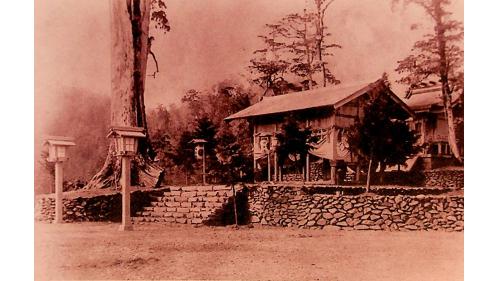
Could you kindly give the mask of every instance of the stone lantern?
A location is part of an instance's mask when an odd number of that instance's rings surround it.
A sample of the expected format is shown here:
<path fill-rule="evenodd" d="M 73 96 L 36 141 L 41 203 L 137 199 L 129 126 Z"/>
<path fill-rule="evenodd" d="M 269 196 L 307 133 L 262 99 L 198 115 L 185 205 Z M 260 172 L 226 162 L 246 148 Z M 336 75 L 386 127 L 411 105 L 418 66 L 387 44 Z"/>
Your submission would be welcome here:
<path fill-rule="evenodd" d="M 48 146 L 49 158 L 48 156 L 47 161 L 55 163 L 55 223 L 63 223 L 63 208 L 62 204 L 63 184 L 63 162 L 68 160 L 67 151 L 69 146 L 74 146 L 75 144 L 73 138 L 66 137 L 60 136 L 47 136 L 44 142 L 44 146 Z"/>
<path fill-rule="evenodd" d="M 139 138 L 145 138 L 146 136 L 144 128 L 138 127 L 111 127 L 107 137 L 113 139 L 115 144 L 116 154 L 121 157 L 121 176 L 120 181 L 122 189 L 122 223 L 119 230 L 124 231 L 133 230 L 130 214 L 130 169 L 130 158 L 136 155 L 138 146 Z"/>
<path fill-rule="evenodd" d="M 189 142 L 195 145 L 195 149 L 194 150 L 196 159 L 201 159 L 202 161 L 202 173 L 203 185 L 206 185 L 206 175 L 205 156 L 205 145 L 207 141 L 203 139 L 194 139 Z"/>

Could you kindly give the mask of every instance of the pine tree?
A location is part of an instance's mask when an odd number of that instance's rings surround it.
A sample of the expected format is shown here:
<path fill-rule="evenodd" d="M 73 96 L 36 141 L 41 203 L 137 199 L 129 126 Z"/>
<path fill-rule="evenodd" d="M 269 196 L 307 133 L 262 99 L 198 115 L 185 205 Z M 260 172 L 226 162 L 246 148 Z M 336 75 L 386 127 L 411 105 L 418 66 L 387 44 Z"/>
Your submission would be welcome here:
<path fill-rule="evenodd" d="M 422 82 L 430 78 L 437 77 L 441 83 L 441 97 L 448 125 L 448 139 L 452 152 L 457 159 L 462 163 L 462 158 L 458 149 L 454 119 L 452 107 L 452 94 L 455 92 L 463 93 L 464 74 L 463 69 L 463 49 L 461 45 L 463 41 L 463 24 L 458 21 L 450 19 L 451 13 L 445 10 L 450 4 L 450 0 L 404 0 L 405 4 L 413 3 L 423 8 L 429 17 L 432 19 L 434 27 L 434 33 L 425 35 L 424 39 L 415 42 L 412 50 L 412 54 L 400 61 L 396 71 L 405 75 L 399 82 L 409 85 L 410 92 Z"/>

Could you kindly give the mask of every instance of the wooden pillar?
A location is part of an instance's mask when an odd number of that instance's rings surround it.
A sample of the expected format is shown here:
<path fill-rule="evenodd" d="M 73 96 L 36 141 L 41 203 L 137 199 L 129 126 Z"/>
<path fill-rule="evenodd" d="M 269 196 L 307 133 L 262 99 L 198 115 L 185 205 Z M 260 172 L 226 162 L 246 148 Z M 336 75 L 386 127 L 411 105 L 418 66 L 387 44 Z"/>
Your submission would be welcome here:
<path fill-rule="evenodd" d="M 336 165 L 335 161 L 332 161 L 331 170 L 331 183 L 333 184 L 337 184 L 337 179 L 336 181 L 337 176 L 336 169 Z"/>
<path fill-rule="evenodd" d="M 133 229 L 131 222 L 130 211 L 130 158 L 127 156 L 122 156 L 121 182 L 122 192 L 122 223 L 119 229 L 121 231 L 129 231 Z"/>
<path fill-rule="evenodd" d="M 360 181 L 361 168 L 359 163 L 356 164 L 356 169 L 355 180 L 358 184 Z"/>
<path fill-rule="evenodd" d="M 257 164 L 257 161 L 255 157 L 255 154 L 253 154 L 253 171 L 254 177 L 253 177 L 254 179 L 254 183 L 255 181 L 255 176 Z"/>
<path fill-rule="evenodd" d="M 56 163 L 55 161 L 55 223 L 63 223 L 63 205 L 62 201 L 63 189 L 63 164 L 61 161 L 57 161 Z"/>
<path fill-rule="evenodd" d="M 203 144 L 203 158 L 202 167 L 203 165 L 202 169 L 203 169 L 202 173 L 202 177 L 203 185 L 206 185 L 206 168 L 205 151 L 205 144 Z"/>
<path fill-rule="evenodd" d="M 442 155 L 442 143 L 440 142 L 437 143 L 438 147 L 438 155 Z"/>
<path fill-rule="evenodd" d="M 277 183 L 278 179 L 278 165 L 277 156 L 277 152 L 274 152 L 274 179 Z"/>
<path fill-rule="evenodd" d="M 332 128 L 331 138 L 332 146 L 333 153 L 332 151 L 333 159 L 331 162 L 331 180 L 332 184 L 337 184 L 336 176 L 337 178 L 336 171 L 336 161 L 338 157 L 337 152 L 337 133 L 335 128 L 336 127 Z"/>
<path fill-rule="evenodd" d="M 310 156 L 308 152 L 306 155 L 306 161 L 305 174 L 306 172 L 305 176 L 305 180 L 306 182 L 310 181 Z"/>
<path fill-rule="evenodd" d="M 267 156 L 267 160 L 268 166 L 267 164 L 268 168 L 267 166 L 268 174 L 267 172 L 268 176 L 268 182 L 271 182 L 271 162 L 270 153 L 268 153 Z"/>

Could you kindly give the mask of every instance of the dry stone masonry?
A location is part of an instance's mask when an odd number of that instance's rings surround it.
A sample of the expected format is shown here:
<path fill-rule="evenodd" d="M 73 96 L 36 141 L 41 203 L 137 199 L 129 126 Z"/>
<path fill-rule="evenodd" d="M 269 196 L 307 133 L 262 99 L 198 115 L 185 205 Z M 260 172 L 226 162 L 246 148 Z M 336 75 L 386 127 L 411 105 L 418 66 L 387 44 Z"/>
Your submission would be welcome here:
<path fill-rule="evenodd" d="M 279 185 L 273 184 L 249 185 L 238 188 L 239 217 L 243 214 L 241 221 L 257 225 L 320 229 L 373 230 L 405 231 L 410 230 L 431 230 L 464 231 L 464 207 L 463 192 L 427 188 L 407 187 L 403 190 L 386 188 L 373 190 L 374 193 L 364 193 L 360 187 L 331 187 L 284 183 Z M 227 186 L 188 186 L 186 187 L 170 187 L 159 189 L 133 191 L 131 195 L 131 205 L 134 223 L 167 223 L 199 225 L 222 225 L 232 223 L 232 203 L 234 199 L 231 188 Z M 89 196 L 67 196 L 63 201 L 63 217 L 66 222 L 95 221 L 121 221 L 121 196 L 119 192 L 109 194 Z M 42 221 L 52 221 L 54 217 L 54 199 L 52 195 L 45 195 L 37 198 L 35 219 Z"/>
<path fill-rule="evenodd" d="M 121 221 L 121 195 L 117 190 L 106 194 L 97 195 L 93 194 L 87 194 L 67 192 L 63 201 L 63 221 L 68 222 L 97 221 Z M 53 194 L 37 196 L 35 203 L 35 220 L 39 221 L 52 222 L 55 216 L 55 200 Z M 152 197 L 162 193 L 169 188 L 149 190 L 136 190 L 131 193 L 131 210 L 133 214 L 151 201 Z"/>
<path fill-rule="evenodd" d="M 188 186 L 182 187 L 174 186 L 166 188 L 140 191 L 132 191 L 131 196 L 131 207 L 132 219 L 134 223 L 154 222 L 191 224 L 220 224 L 223 219 L 223 213 L 232 196 L 232 190 L 230 186 Z M 94 196 L 80 196 L 63 199 L 63 219 L 67 222 L 96 221 L 121 221 L 121 195 L 118 191 L 110 194 Z M 52 195 L 46 195 L 37 197 L 35 209 L 35 220 L 44 221 L 50 222 L 54 220 L 55 201 Z"/>
<path fill-rule="evenodd" d="M 135 223 L 148 222 L 178 223 L 183 224 L 219 224 L 223 218 L 221 218 L 224 208 L 228 203 L 233 194 L 230 186 L 219 186 L 200 186 L 170 187 L 170 191 L 164 192 L 159 196 L 154 196 L 152 201 L 149 206 L 145 207 L 132 218 Z"/>
<path fill-rule="evenodd" d="M 371 194 L 351 195 L 329 194 L 309 194 L 299 187 L 268 185 L 249 188 L 249 208 L 252 223 L 266 225 L 290 227 L 369 230 L 435 230 L 462 231 L 464 227 L 463 219 L 464 205 L 463 196 L 427 195 L 406 196 L 400 195 L 392 196 Z"/>

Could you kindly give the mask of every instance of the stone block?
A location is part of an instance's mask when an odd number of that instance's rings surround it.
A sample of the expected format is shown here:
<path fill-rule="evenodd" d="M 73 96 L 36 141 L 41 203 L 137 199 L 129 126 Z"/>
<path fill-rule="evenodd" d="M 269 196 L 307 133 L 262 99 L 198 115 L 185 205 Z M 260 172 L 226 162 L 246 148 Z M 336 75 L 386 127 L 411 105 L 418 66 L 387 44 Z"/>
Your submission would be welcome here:
<path fill-rule="evenodd" d="M 213 189 L 213 187 L 208 185 L 204 186 L 198 186 L 197 191 L 199 192 L 203 192 L 212 191 Z"/>
<path fill-rule="evenodd" d="M 186 197 L 195 197 L 197 195 L 197 191 L 186 191 L 188 192 L 183 192 L 181 195 L 181 196 Z"/>
<path fill-rule="evenodd" d="M 324 219 L 322 218 L 320 219 L 315 223 L 320 226 L 325 226 L 327 223 L 328 222 Z"/>
<path fill-rule="evenodd" d="M 347 211 L 347 210 L 351 210 L 349 209 L 353 208 L 353 204 L 350 202 L 346 202 L 348 203 L 343 204 L 342 208 Z"/>
<path fill-rule="evenodd" d="M 154 207 L 154 211 L 157 212 L 162 212 L 166 211 L 167 207 Z"/>
<path fill-rule="evenodd" d="M 354 229 L 359 230 L 369 230 L 370 228 L 369 226 L 361 224 L 357 225 L 356 226 L 355 224 Z"/>
<path fill-rule="evenodd" d="M 180 206 L 181 204 L 181 207 L 187 208 L 190 208 L 192 206 L 191 202 L 181 202 Z"/>
<path fill-rule="evenodd" d="M 306 225 L 309 226 L 314 226 L 315 225 L 315 221 L 313 220 L 309 221 L 308 221 Z"/>
<path fill-rule="evenodd" d="M 333 215 L 330 213 L 324 213 L 322 214 L 323 218 L 324 218 L 328 220 L 329 220 L 333 218 Z"/>
<path fill-rule="evenodd" d="M 192 219 L 191 220 L 191 224 L 200 224 L 202 223 L 202 219 L 198 218 L 194 218 Z"/>
<path fill-rule="evenodd" d="M 338 212 L 334 214 L 333 215 L 334 218 L 339 219 L 345 217 L 345 214 Z"/>
<path fill-rule="evenodd" d="M 180 207 L 181 205 L 181 203 L 179 202 L 165 202 L 165 206 L 170 207 Z"/>
<path fill-rule="evenodd" d="M 228 190 L 232 190 L 232 188 L 233 187 L 224 185 L 220 185 L 218 186 L 214 186 L 213 189 L 215 191 Z"/>
<path fill-rule="evenodd" d="M 207 218 L 212 214 L 211 212 L 203 211 L 200 212 L 200 213 L 202 217 Z"/>
<path fill-rule="evenodd" d="M 177 223 L 185 224 L 187 223 L 187 219 L 185 218 L 176 218 L 175 221 Z"/>
<path fill-rule="evenodd" d="M 189 213 L 189 208 L 179 207 L 176 211 L 180 213 Z"/>

